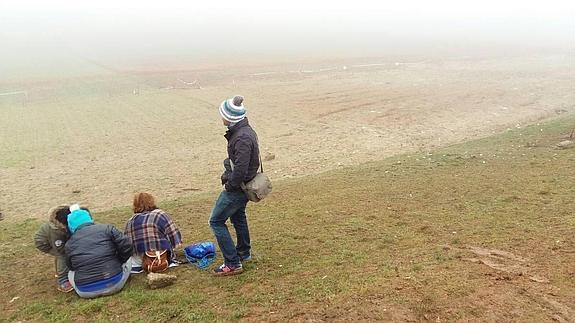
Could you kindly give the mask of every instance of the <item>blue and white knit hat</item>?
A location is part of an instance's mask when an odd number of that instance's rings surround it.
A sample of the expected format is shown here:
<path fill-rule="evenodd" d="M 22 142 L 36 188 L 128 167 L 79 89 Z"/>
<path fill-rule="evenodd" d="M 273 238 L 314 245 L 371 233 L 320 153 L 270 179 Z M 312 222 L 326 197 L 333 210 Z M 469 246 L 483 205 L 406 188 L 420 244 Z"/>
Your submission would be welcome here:
<path fill-rule="evenodd" d="M 232 98 L 224 100 L 219 107 L 219 111 L 223 119 L 231 123 L 236 123 L 244 119 L 246 115 L 246 110 L 243 104 L 243 100 L 244 100 L 243 96 L 237 95 Z"/>

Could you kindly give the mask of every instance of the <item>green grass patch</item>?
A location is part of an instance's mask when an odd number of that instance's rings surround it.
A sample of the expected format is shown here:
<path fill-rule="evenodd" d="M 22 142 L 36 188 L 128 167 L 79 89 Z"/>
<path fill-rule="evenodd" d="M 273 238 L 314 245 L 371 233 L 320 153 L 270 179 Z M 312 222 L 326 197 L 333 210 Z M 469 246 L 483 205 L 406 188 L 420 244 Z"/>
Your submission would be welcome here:
<path fill-rule="evenodd" d="M 548 123 L 512 130 L 500 135 L 444 148 L 430 153 L 405 154 L 377 162 L 276 183 L 274 194 L 260 204 L 250 204 L 248 211 L 253 243 L 254 261 L 246 265 L 246 273 L 235 277 L 221 278 L 187 265 L 169 270 L 179 278 L 175 285 L 159 290 L 147 290 L 144 276 L 133 276 L 123 291 L 111 297 L 85 301 L 72 294 L 60 294 L 55 291 L 52 259 L 36 252 L 31 242 L 33 234 L 41 221 L 33 220 L 6 224 L 0 230 L 0 242 L 6 251 L 1 255 L 2 263 L 13 263 L 18 270 L 0 272 L 0 280 L 4 292 L 0 300 L 5 305 L 0 320 L 79 321 L 83 320 L 164 321 L 309 320 L 376 320 L 399 321 L 413 320 L 484 321 L 541 321 L 559 317 L 567 321 L 572 320 L 569 310 L 575 302 L 575 285 L 573 274 L 575 188 L 573 184 L 575 149 L 560 150 L 555 147 L 575 125 L 575 116 L 566 116 Z M 188 243 L 213 238 L 206 222 L 217 192 L 166 202 L 160 205 L 174 215 Z M 469 251 L 469 246 L 507 251 L 526 260 L 520 261 L 490 258 L 521 269 L 518 273 L 495 269 L 479 261 L 481 257 Z M 97 214 L 95 220 L 123 227 L 129 208 L 120 208 Z M 530 281 L 531 276 L 547 277 L 548 283 Z"/>

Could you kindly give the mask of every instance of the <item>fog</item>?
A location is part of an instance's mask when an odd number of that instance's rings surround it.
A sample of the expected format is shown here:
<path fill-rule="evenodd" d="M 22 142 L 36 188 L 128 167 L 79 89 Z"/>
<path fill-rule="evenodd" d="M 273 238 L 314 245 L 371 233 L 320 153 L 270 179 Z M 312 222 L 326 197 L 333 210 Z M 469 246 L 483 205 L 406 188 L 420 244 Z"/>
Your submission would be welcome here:
<path fill-rule="evenodd" d="M 496 55 L 532 52 L 572 53 L 575 46 L 575 7 L 567 1 L 414 1 L 307 1 L 297 0 L 280 3 L 267 1 L 99 1 L 95 2 L 23 0 L 0 0 L 0 74 L 8 75 L 22 69 L 28 72 L 48 68 L 93 62 L 118 68 L 138 68 L 146 65 L 199 67 L 209 65 L 250 63 L 347 57 Z"/>

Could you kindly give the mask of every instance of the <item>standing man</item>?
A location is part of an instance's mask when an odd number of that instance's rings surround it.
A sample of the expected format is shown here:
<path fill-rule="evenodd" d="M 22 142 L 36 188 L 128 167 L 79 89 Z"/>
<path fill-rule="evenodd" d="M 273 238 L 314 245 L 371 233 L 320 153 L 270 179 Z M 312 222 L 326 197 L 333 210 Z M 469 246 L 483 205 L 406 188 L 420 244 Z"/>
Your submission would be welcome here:
<path fill-rule="evenodd" d="M 219 108 L 223 123 L 228 129 L 224 137 L 228 140 L 227 149 L 228 157 L 224 162 L 225 171 L 221 178 L 223 189 L 218 198 L 212 211 L 209 222 L 211 228 L 216 238 L 224 258 L 224 264 L 213 271 L 217 275 L 231 275 L 243 273 L 242 262 L 251 260 L 249 230 L 245 212 L 248 199 L 242 188 L 243 183 L 250 182 L 256 175 L 260 165 L 259 158 L 259 148 L 256 134 L 248 122 L 242 96 L 236 96 L 222 102 Z M 229 217 L 236 233 L 237 241 L 235 247 L 231 236 L 225 223 Z"/>

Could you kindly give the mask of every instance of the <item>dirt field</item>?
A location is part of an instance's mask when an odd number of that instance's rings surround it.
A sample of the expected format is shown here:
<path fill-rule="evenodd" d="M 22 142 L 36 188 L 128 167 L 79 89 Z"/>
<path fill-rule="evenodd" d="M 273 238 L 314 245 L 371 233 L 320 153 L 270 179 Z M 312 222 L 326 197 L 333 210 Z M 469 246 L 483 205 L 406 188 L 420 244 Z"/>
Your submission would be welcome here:
<path fill-rule="evenodd" d="M 342 166 L 364 163 L 407 151 L 422 151 L 519 127 L 575 109 L 575 56 L 541 56 L 484 60 L 469 60 L 402 62 L 378 59 L 198 70 L 171 70 L 127 71 L 108 69 L 100 76 L 16 83 L 0 83 L 0 93 L 25 90 L 27 94 L 0 96 L 0 207 L 7 219 L 41 217 L 52 205 L 79 201 L 98 211 L 130 204 L 132 193 L 142 190 L 150 191 L 162 201 L 218 189 L 221 163 L 225 156 L 225 141 L 217 107 L 223 98 L 237 93 L 245 95 L 250 121 L 258 132 L 266 161 L 264 165 L 274 180 L 316 173 Z"/>

